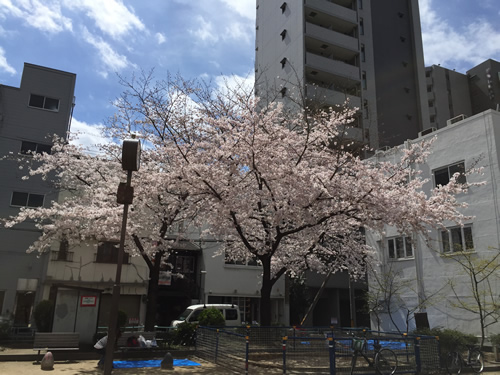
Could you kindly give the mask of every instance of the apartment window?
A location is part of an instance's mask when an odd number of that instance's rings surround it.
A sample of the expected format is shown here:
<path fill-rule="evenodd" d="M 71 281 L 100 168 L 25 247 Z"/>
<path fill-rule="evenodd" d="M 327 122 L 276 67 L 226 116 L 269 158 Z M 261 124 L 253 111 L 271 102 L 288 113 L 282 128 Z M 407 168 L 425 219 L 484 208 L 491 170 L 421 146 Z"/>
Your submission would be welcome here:
<path fill-rule="evenodd" d="M 11 206 L 24 207 L 30 207 L 34 208 L 43 206 L 44 200 L 44 195 L 40 194 L 36 194 L 21 192 L 13 192 L 11 200 Z"/>
<path fill-rule="evenodd" d="M 190 256 L 187 256 L 177 255 L 176 258 L 175 268 L 176 272 L 183 274 L 191 274 L 195 272 L 195 261 L 194 257 Z"/>
<path fill-rule="evenodd" d="M 444 185 L 448 184 L 451 178 L 455 173 L 460 173 L 456 181 L 461 184 L 465 184 L 466 182 L 465 170 L 465 166 L 464 162 L 459 162 L 454 164 L 434 170 L 434 182 L 436 187 L 439 185 L 445 186 Z"/>
<path fill-rule="evenodd" d="M 363 44 L 361 44 L 360 53 L 360 58 L 362 62 L 365 62 L 366 61 L 365 50 L 365 45 Z"/>
<path fill-rule="evenodd" d="M 286 11 L 287 5 L 286 1 L 285 3 L 284 1 L 280 7 L 282 11 L 282 14 Z"/>
<path fill-rule="evenodd" d="M 399 237 L 391 238 L 387 240 L 387 244 L 388 248 L 389 256 L 390 259 L 406 259 L 414 257 L 413 247 L 412 242 L 410 237 L 404 236 Z"/>
<path fill-rule="evenodd" d="M 59 107 L 59 100 L 57 99 L 51 98 L 44 96 L 33 94 L 30 95 L 29 106 L 32 107 L 39 108 L 48 110 L 53 111 L 58 111 Z"/>
<path fill-rule="evenodd" d="M 364 70 L 362 73 L 362 87 L 363 89 L 367 89 L 367 78 L 366 73 Z"/>
<path fill-rule="evenodd" d="M 358 9 L 363 9 L 363 0 L 358 0 Z"/>
<path fill-rule="evenodd" d="M 359 22 L 359 33 L 360 35 L 364 35 L 364 22 L 363 18 L 360 17 Z"/>
<path fill-rule="evenodd" d="M 282 69 L 285 67 L 287 60 L 286 56 L 285 58 L 284 58 L 280 61 Z"/>
<path fill-rule="evenodd" d="M 225 264 L 230 265 L 234 265 L 253 266 L 259 266 L 260 264 L 257 257 L 254 257 L 248 258 L 244 260 L 234 260 L 230 259 L 227 253 L 225 255 Z"/>
<path fill-rule="evenodd" d="M 105 241 L 98 244 L 95 263 L 111 263 L 116 264 L 118 259 L 119 247 L 119 243 L 112 241 Z M 129 254 L 124 252 L 123 257 L 123 264 L 129 264 Z"/>
<path fill-rule="evenodd" d="M 284 87 L 280 90 L 281 96 L 283 99 L 286 95 L 287 89 L 288 88 Z"/>
<path fill-rule="evenodd" d="M 450 253 L 468 251 L 473 251 L 474 249 L 473 239 L 472 232 L 472 227 L 470 224 L 469 226 L 448 228 L 445 230 L 440 231 L 440 235 L 443 253 Z"/>
<path fill-rule="evenodd" d="M 279 34 L 281 35 L 281 39 L 283 40 L 285 39 L 287 34 L 287 30 L 285 29 Z"/>
<path fill-rule="evenodd" d="M 20 153 L 29 155 L 30 154 L 41 153 L 45 153 L 50 154 L 51 152 L 51 145 L 40 144 L 34 142 L 22 141 Z"/>

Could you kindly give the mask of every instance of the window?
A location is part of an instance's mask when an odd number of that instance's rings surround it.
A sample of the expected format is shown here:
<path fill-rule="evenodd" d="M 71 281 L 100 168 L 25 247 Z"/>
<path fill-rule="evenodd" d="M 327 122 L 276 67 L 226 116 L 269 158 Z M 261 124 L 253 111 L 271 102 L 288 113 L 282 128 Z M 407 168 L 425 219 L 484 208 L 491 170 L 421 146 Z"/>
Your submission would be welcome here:
<path fill-rule="evenodd" d="M 363 0 L 358 0 L 358 9 L 363 9 Z"/>
<path fill-rule="evenodd" d="M 44 200 L 44 195 L 20 192 L 13 192 L 11 200 L 11 206 L 24 207 L 39 207 L 43 206 Z"/>
<path fill-rule="evenodd" d="M 470 224 L 469 226 L 448 228 L 447 230 L 442 230 L 440 233 L 440 238 L 441 240 L 443 253 L 450 253 L 468 251 L 473 251 L 474 249 L 473 239 L 472 232 L 472 227 Z"/>
<path fill-rule="evenodd" d="M 104 242 L 100 242 L 98 245 L 95 263 L 117 263 L 118 258 L 119 246 L 119 242 L 106 241 Z M 128 253 L 123 253 L 123 264 L 129 264 L 129 257 Z"/>
<path fill-rule="evenodd" d="M 40 144 L 33 142 L 26 141 L 22 141 L 20 153 L 24 154 L 45 153 L 50 154 L 51 152 L 51 145 Z"/>
<path fill-rule="evenodd" d="M 195 261 L 194 257 L 190 256 L 184 256 L 178 255 L 176 256 L 175 265 L 175 271 L 182 274 L 194 273 L 195 271 Z"/>
<path fill-rule="evenodd" d="M 287 30 L 285 29 L 279 34 L 281 35 L 281 39 L 283 40 L 285 39 L 287 34 Z"/>
<path fill-rule="evenodd" d="M 287 60 L 286 56 L 285 58 L 284 58 L 280 61 L 282 69 L 285 67 Z"/>
<path fill-rule="evenodd" d="M 460 173 L 456 181 L 461 184 L 465 184 L 466 182 L 465 170 L 465 166 L 464 162 L 460 162 L 435 170 L 434 173 L 434 178 L 435 186 L 441 185 L 443 186 L 449 183 L 450 179 L 456 173 Z"/>
<path fill-rule="evenodd" d="M 29 106 L 31 107 L 40 108 L 52 111 L 58 111 L 59 107 L 59 100 L 57 99 L 47 97 L 39 95 L 32 94 L 30 95 Z"/>
<path fill-rule="evenodd" d="M 287 89 L 288 88 L 284 87 L 280 90 L 281 96 L 283 99 L 286 95 Z"/>
<path fill-rule="evenodd" d="M 391 238 L 387 240 L 388 245 L 389 259 L 405 259 L 414 257 L 413 246 L 410 237 L 404 236 L 399 237 Z"/>
<path fill-rule="evenodd" d="M 366 73 L 364 70 L 362 73 L 362 87 L 363 89 L 367 89 L 367 78 Z"/>
<path fill-rule="evenodd" d="M 362 62 L 365 62 L 366 60 L 365 49 L 365 45 L 363 44 L 361 44 L 360 53 L 360 57 Z"/>
<path fill-rule="evenodd" d="M 285 3 L 284 1 L 280 7 L 282 11 L 282 14 L 286 11 L 287 5 L 286 1 Z"/>
<path fill-rule="evenodd" d="M 360 35 L 364 35 L 364 22 L 363 18 L 360 18 L 359 21 L 359 33 Z"/>
<path fill-rule="evenodd" d="M 229 265 L 233 265 L 252 266 L 259 266 L 260 262 L 258 261 L 257 257 L 253 257 L 243 260 L 231 260 L 226 252 L 225 257 L 225 264 Z"/>

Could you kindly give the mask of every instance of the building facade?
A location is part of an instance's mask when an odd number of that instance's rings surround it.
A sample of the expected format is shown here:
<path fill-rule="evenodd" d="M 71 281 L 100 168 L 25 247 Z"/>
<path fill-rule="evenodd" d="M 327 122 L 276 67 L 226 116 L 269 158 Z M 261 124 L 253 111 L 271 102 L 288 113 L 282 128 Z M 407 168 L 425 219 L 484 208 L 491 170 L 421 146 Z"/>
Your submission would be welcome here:
<path fill-rule="evenodd" d="M 383 235 L 376 233 L 367 233 L 367 242 L 377 250 L 378 260 L 373 261 L 375 272 L 369 279 L 369 292 L 375 299 L 372 309 L 372 327 L 390 331 L 416 328 L 414 313 L 426 313 L 430 327 L 449 328 L 476 335 L 480 334 L 478 307 L 473 297 L 471 275 L 463 265 L 478 264 L 492 259 L 500 252 L 500 194 L 498 190 L 500 179 L 500 112 L 490 109 L 447 126 L 423 137 L 409 141 L 405 144 L 373 156 L 378 160 L 393 160 L 401 156 L 408 143 L 420 142 L 423 138 L 436 137 L 430 155 L 425 163 L 411 166 L 422 173 L 422 177 L 430 180 L 423 188 L 427 195 L 437 184 L 445 185 L 455 172 L 462 173 L 473 168 L 484 167 L 483 174 L 476 173 L 458 178 L 471 182 L 486 182 L 482 185 L 471 187 L 468 192 L 457 196 L 458 201 L 469 204 L 462 212 L 471 218 L 461 226 L 451 223 L 444 228 L 431 229 L 428 238 L 410 233 L 399 233 L 393 228 L 386 228 Z M 500 300 L 500 281 L 497 270 L 478 285 L 479 295 L 484 308 L 495 313 Z M 487 333 L 497 333 L 500 325 L 496 323 L 487 328 Z M 491 323 L 492 319 L 487 317 L 486 322 Z M 499 258 L 493 263 L 498 264 Z"/>
<path fill-rule="evenodd" d="M 417 0 L 386 0 L 374 2 L 359 0 L 314 0 L 270 1 L 258 0 L 256 24 L 256 55 L 255 68 L 257 97 L 272 100 L 278 99 L 288 103 L 326 108 L 342 105 L 347 99 L 350 105 L 360 110 L 349 132 L 349 139 L 375 148 L 398 145 L 407 139 L 415 138 L 420 131 L 429 127 L 429 120 L 418 4 Z"/>
<path fill-rule="evenodd" d="M 54 134 L 65 137 L 70 127 L 74 104 L 75 74 L 25 63 L 20 88 L 0 85 L 0 157 L 11 155 L 20 155 L 28 159 L 31 152 L 50 152 L 51 144 L 50 136 Z M 33 225 L 27 223 L 10 229 L 0 228 L 0 315 L 13 320 L 14 324 L 22 326 L 30 323 L 33 307 L 41 298 L 41 287 L 47 267 L 47 256 L 38 257 L 34 254 L 26 254 L 26 249 L 39 237 L 39 233 Z M 2 178 L 0 185 L 0 217 L 5 218 L 16 215 L 22 207 L 50 206 L 50 202 L 57 199 L 58 193 L 49 183 L 33 177 L 27 181 L 21 180 L 25 171 L 20 170 L 17 161 L 1 160 L 0 171 Z"/>

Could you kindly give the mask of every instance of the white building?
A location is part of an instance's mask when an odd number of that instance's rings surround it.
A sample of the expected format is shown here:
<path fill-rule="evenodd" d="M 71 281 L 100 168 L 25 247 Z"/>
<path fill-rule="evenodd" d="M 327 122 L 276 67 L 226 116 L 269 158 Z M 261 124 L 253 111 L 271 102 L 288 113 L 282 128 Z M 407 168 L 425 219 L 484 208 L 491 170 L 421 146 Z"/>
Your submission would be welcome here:
<path fill-rule="evenodd" d="M 424 187 L 426 194 L 437 184 L 445 184 L 453 173 L 476 167 L 484 167 L 484 175 L 475 174 L 465 177 L 471 182 L 485 181 L 484 185 L 471 187 L 468 193 L 459 195 L 457 200 L 469 203 L 463 214 L 475 217 L 460 227 L 450 225 L 447 231 L 441 229 L 429 231 L 431 240 L 427 241 L 421 236 L 406 234 L 408 238 L 388 227 L 384 236 L 372 233 L 368 234 L 367 241 L 377 249 L 380 263 L 374 266 L 379 278 L 390 273 L 396 293 L 392 296 L 392 320 L 387 313 L 387 305 L 381 300 L 379 306 L 373 306 L 372 327 L 384 330 L 406 329 L 405 319 L 407 311 L 426 312 L 430 326 L 454 329 L 477 335 L 481 334 L 478 315 L 457 306 L 460 301 L 472 305 L 470 278 L 458 261 L 469 258 L 473 260 L 487 259 L 500 251 L 500 198 L 498 190 L 500 183 L 500 111 L 488 110 L 438 130 L 423 137 L 436 137 L 431 153 L 425 164 L 413 166 L 422 172 L 422 177 L 431 179 Z M 500 284 L 497 271 L 489 277 L 492 293 L 496 301 L 491 301 L 486 292 L 482 296 L 484 304 L 498 303 L 500 299 Z M 406 144 L 373 156 L 382 160 L 397 160 Z M 378 289 L 372 275 L 370 282 L 371 296 Z M 500 324 L 493 324 L 486 332 L 497 334 Z M 412 313 L 409 320 L 410 330 L 416 327 Z M 424 138 L 406 141 L 414 144 Z M 481 283 L 482 290 L 487 291 L 487 284 Z"/>

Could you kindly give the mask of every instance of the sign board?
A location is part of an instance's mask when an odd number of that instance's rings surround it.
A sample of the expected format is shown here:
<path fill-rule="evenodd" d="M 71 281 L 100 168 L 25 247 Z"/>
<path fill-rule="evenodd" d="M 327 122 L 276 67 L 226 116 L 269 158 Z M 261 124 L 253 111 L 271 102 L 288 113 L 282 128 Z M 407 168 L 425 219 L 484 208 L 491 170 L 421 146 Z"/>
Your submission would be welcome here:
<path fill-rule="evenodd" d="M 161 271 L 159 276 L 159 280 L 158 285 L 170 286 L 171 284 L 171 272 L 169 271 Z"/>
<path fill-rule="evenodd" d="M 81 296 L 80 302 L 80 306 L 83 307 L 92 307 L 96 306 L 97 298 L 96 296 Z"/>

